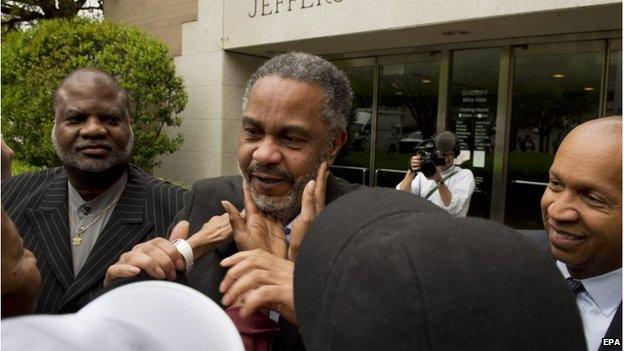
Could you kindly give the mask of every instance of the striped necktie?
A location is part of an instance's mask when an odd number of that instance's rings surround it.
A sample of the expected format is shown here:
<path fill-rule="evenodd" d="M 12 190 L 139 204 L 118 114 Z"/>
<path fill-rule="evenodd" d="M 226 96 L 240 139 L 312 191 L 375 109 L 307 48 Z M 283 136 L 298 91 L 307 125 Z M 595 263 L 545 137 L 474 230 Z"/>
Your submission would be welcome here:
<path fill-rule="evenodd" d="M 575 296 L 579 294 L 581 292 L 585 290 L 584 286 L 583 286 L 582 282 L 581 282 L 570 277 L 565 279 L 570 289 L 574 294 Z"/>

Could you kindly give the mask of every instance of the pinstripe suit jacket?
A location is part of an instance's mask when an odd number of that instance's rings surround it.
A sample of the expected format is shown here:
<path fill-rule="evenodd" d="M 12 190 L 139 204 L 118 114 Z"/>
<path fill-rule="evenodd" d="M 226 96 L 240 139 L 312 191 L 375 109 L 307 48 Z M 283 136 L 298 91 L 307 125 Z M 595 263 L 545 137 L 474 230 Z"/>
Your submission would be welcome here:
<path fill-rule="evenodd" d="M 165 236 L 177 212 L 182 208 L 186 191 L 179 187 L 157 179 L 131 164 L 128 169 L 128 179 L 127 184 L 108 222 L 98 238 L 84 266 L 74 279 L 68 220 L 67 193 L 67 175 L 62 167 L 55 168 L 32 174 L 27 174 L 14 177 L 2 183 L 2 202 L 8 214 L 14 221 L 26 247 L 35 253 L 42 278 L 42 287 L 37 303 L 37 313 L 65 313 L 77 311 L 98 294 L 108 267 L 117 261 L 121 254 L 130 250 L 135 244 L 160 236 Z"/>

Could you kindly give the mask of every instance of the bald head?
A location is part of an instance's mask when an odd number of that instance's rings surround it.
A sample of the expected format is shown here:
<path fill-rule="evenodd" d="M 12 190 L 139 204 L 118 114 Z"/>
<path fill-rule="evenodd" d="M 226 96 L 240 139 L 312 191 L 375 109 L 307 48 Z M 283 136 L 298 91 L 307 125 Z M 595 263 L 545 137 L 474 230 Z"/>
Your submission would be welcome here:
<path fill-rule="evenodd" d="M 549 184 L 541 200 L 542 216 L 549 240 L 551 252 L 555 258 L 567 265 L 569 271 L 574 278 L 582 279 L 601 275 L 621 267 L 622 197 L 622 153 L 622 117 L 606 117 L 583 123 L 571 131 L 566 137 L 559 148 L 549 172 Z"/>
<path fill-rule="evenodd" d="M 120 87 L 115 77 L 106 72 L 96 68 L 80 68 L 71 72 L 61 83 L 54 94 L 54 108 L 56 113 L 61 102 L 61 101 L 67 97 L 67 89 L 73 89 L 73 85 L 89 85 L 99 87 L 109 87 L 108 91 L 118 95 L 116 97 L 120 100 L 125 111 L 126 116 L 130 116 L 130 102 L 126 91 Z"/>
<path fill-rule="evenodd" d="M 618 142 L 621 146 L 622 123 L 622 116 L 612 116 L 608 117 L 604 117 L 591 120 L 584 123 L 578 126 L 571 131 L 566 138 L 572 137 L 576 137 L 577 134 L 581 135 L 594 134 L 599 135 L 606 139 L 611 140 L 617 139 Z"/>

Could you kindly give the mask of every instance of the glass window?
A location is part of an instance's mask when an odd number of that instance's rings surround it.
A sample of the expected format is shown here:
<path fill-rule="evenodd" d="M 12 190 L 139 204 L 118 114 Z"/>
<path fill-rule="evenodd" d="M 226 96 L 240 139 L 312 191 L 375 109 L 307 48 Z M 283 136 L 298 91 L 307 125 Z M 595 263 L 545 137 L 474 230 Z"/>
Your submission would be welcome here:
<path fill-rule="evenodd" d="M 611 50 L 609 53 L 609 61 L 607 83 L 605 116 L 622 115 L 622 49 L 617 50 Z"/>
<path fill-rule="evenodd" d="M 377 186 L 394 187 L 402 180 L 410 157 L 418 144 L 435 134 L 438 99 L 439 72 L 440 60 L 439 53 L 416 54 L 403 58 L 398 63 L 388 62 L 380 65 L 378 116 L 376 132 L 375 173 Z M 362 118 L 366 118 L 363 113 Z"/>
<path fill-rule="evenodd" d="M 475 191 L 472 197 L 468 215 L 489 218 L 492 183 L 492 169 L 498 94 L 500 48 L 495 48 L 454 51 L 452 58 L 452 72 L 450 90 L 449 122 L 448 129 L 456 134 L 460 142 L 461 153 L 456 161 L 461 167 L 471 169 L 475 177 Z"/>
<path fill-rule="evenodd" d="M 350 123 L 348 127 L 348 140 L 338 156 L 332 168 L 332 173 L 353 183 L 368 185 L 370 174 L 369 172 L 371 140 L 371 114 L 373 98 L 373 71 L 374 67 L 372 64 L 358 65 L 359 62 L 347 61 L 349 62 L 339 61 L 334 63 L 345 72 L 349 80 L 354 94 L 353 103 L 353 110 Z"/>
<path fill-rule="evenodd" d="M 599 113 L 601 80 L 605 56 L 604 40 L 561 44 L 532 45 L 514 48 L 514 68 L 512 106 L 505 215 L 505 223 L 514 227 L 530 229 L 543 227 L 541 219 L 540 200 L 548 180 L 548 171 L 554 158 L 554 154 L 565 136 L 572 128 L 585 121 L 597 117 Z"/>

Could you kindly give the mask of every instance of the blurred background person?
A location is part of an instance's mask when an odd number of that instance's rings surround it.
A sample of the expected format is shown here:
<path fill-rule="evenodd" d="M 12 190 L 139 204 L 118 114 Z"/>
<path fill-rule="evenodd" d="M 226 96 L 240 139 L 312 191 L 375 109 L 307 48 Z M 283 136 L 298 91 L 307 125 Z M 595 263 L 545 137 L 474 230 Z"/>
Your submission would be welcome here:
<path fill-rule="evenodd" d="M 474 177 L 472 172 L 455 164 L 455 160 L 459 155 L 459 147 L 457 138 L 451 131 L 446 131 L 439 134 L 435 139 L 435 148 L 418 154 L 411 157 L 409 167 L 403 180 L 397 185 L 396 189 L 412 193 L 431 202 L 447 211 L 451 215 L 459 217 L 465 217 L 469 211 L 470 199 L 475 187 Z"/>
<path fill-rule="evenodd" d="M 13 223 L 2 206 L 1 211 L 1 264 L 2 318 L 33 313 L 35 310 L 35 303 L 41 284 L 41 277 L 37 265 L 37 261 L 32 252 L 24 248 L 20 237 Z"/>

